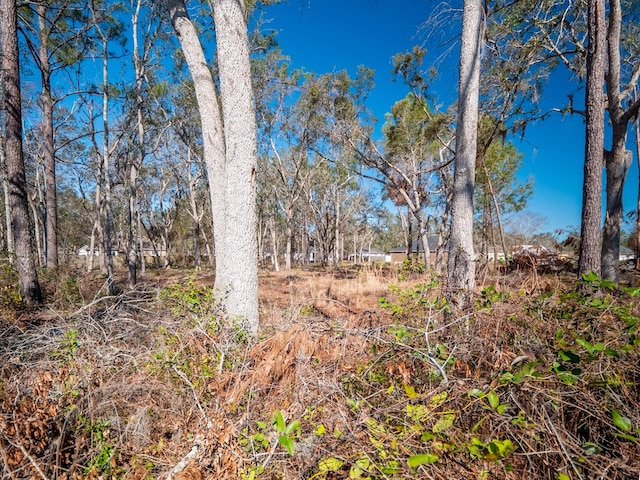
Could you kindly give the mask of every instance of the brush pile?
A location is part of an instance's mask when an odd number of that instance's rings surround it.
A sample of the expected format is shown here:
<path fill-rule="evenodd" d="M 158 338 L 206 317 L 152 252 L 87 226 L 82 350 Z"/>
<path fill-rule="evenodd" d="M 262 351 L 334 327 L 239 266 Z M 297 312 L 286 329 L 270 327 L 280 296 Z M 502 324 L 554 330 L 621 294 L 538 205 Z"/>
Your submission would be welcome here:
<path fill-rule="evenodd" d="M 592 479 L 628 479 L 640 476 L 640 288 L 620 288 L 593 277 L 585 277 L 579 285 L 536 277 L 536 290 L 525 292 L 500 281 L 478 290 L 475 309 L 455 317 L 448 308 L 437 280 L 426 275 L 401 277 L 393 272 L 352 270 L 261 274 L 262 329 L 258 340 L 246 337 L 240 325 L 222 323 L 216 301 L 203 278 L 177 271 L 117 297 L 89 297 L 83 286 L 90 280 L 77 273 L 77 295 L 60 297 L 48 313 L 18 311 L 6 300 L 0 330 L 0 479 L 399 479 L 403 478 Z"/>

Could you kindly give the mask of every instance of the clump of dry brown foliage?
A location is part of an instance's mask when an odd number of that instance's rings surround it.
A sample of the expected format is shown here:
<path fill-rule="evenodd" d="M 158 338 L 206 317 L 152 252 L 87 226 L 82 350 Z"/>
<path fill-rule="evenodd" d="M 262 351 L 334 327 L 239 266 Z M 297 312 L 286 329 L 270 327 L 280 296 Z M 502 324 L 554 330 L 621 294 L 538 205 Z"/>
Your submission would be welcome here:
<path fill-rule="evenodd" d="M 456 317 L 448 310 L 436 278 L 430 275 L 402 275 L 389 267 L 261 273 L 262 328 L 259 340 L 246 337 L 240 325 L 223 323 L 205 274 L 172 270 L 154 272 L 136 289 L 112 298 L 101 295 L 101 278 L 69 271 L 48 288 L 52 307 L 38 312 L 21 311 L 9 300 L 4 303 L 0 331 L 0 450 L 2 479 L 253 479 L 432 478 L 629 479 L 640 475 L 640 313 L 635 290 L 618 288 L 594 278 L 585 279 L 579 294 L 572 279 L 520 273 L 496 279 L 477 292 L 474 310 Z"/>

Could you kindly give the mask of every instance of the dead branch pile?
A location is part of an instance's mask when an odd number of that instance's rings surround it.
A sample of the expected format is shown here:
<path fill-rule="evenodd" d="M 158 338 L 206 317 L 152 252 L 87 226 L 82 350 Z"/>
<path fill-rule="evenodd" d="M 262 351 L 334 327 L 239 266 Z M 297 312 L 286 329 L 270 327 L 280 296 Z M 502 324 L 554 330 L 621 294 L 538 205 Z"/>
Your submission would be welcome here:
<path fill-rule="evenodd" d="M 275 275 L 262 279 L 264 322 L 259 342 L 246 337 L 238 326 L 220 323 L 214 302 L 198 284 L 181 281 L 174 286 L 132 292 L 40 319 L 28 314 L 0 325 L 0 479 L 230 479 L 453 478 L 546 479 L 637 478 L 640 473 L 640 311 L 628 292 L 608 291 L 585 295 L 563 287 L 532 292 L 484 290 L 476 309 L 463 317 L 451 318 L 435 282 L 403 281 L 379 302 L 377 286 L 355 274 L 339 279 L 301 271 L 292 278 Z"/>

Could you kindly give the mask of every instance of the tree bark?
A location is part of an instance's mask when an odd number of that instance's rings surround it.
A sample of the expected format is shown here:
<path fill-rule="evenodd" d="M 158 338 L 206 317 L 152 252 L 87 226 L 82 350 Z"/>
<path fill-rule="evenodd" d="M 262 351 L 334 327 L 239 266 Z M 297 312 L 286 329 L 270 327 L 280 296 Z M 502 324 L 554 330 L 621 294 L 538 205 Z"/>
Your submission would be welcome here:
<path fill-rule="evenodd" d="M 175 30 L 192 77 L 201 120 L 203 143 L 203 154 L 207 170 L 211 202 L 212 218 L 214 234 L 214 245 L 216 260 L 215 289 L 224 295 L 227 288 L 228 281 L 225 277 L 228 270 L 225 266 L 227 259 L 224 243 L 225 235 L 226 186 L 225 169 L 225 146 L 223 132 L 223 126 L 219 102 L 211 72 L 205 59 L 202 47 L 195 28 L 189 17 L 183 0 L 166 0 L 171 22 Z"/>
<path fill-rule="evenodd" d="M 451 208 L 451 226 L 447 275 L 448 298 L 461 309 L 470 308 L 475 281 L 475 260 L 473 242 L 473 219 L 474 209 L 473 204 L 475 169 L 477 145 L 480 60 L 480 50 L 483 33 L 483 13 L 482 0 L 465 0 L 463 10 L 458 97 L 458 117 L 456 129 L 456 151 L 454 163 L 453 193 Z"/>
<path fill-rule="evenodd" d="M 139 244 L 138 239 L 139 235 L 137 218 L 138 202 L 137 197 L 139 170 L 142 166 L 145 154 L 145 127 L 143 117 L 143 83 L 145 72 L 145 66 L 140 51 L 138 33 L 138 25 L 141 6 L 141 0 L 138 0 L 131 15 L 133 50 L 132 54 L 135 76 L 136 107 L 138 138 L 138 146 L 137 159 L 132 159 L 129 168 L 128 231 L 127 258 L 129 287 L 133 288 L 137 282 L 137 267 L 139 255 L 137 249 Z M 140 251 L 140 259 L 142 254 Z"/>
<path fill-rule="evenodd" d="M 589 0 L 588 21 L 588 38 L 586 94 L 586 135 L 580 247 L 578 270 L 579 276 L 592 271 L 600 275 L 601 271 L 601 250 L 600 233 L 602 202 L 602 177 L 604 142 L 604 90 L 606 34 L 605 0 Z"/>
<path fill-rule="evenodd" d="M 605 78 L 607 89 L 609 118 L 612 128 L 612 147 L 611 152 L 605 155 L 607 185 L 606 192 L 606 212 L 602 243 L 602 277 L 617 283 L 619 277 L 619 265 L 620 233 L 623 213 L 622 196 L 625 177 L 631 161 L 631 152 L 626 148 L 628 124 L 638 113 L 640 102 L 636 101 L 626 108 L 622 107 L 630 92 L 622 88 L 621 77 L 620 40 L 621 35 L 622 15 L 620 0 L 609 0 L 609 18 L 607 34 L 608 56 L 608 68 Z"/>
<path fill-rule="evenodd" d="M 636 270 L 640 270 L 640 166 L 639 164 L 638 172 L 639 178 L 638 176 L 639 184 L 636 203 L 636 221 L 633 242 L 633 246 L 636 258 L 635 261 L 635 266 Z M 640 118 L 636 117 L 634 123 L 635 142 L 636 152 L 636 158 L 638 158 L 640 163 Z M 638 94 L 636 90 L 634 93 L 635 100 L 638 100 Z"/>
<path fill-rule="evenodd" d="M 244 0 L 213 0 L 220 85 L 226 152 L 226 213 L 225 252 L 227 275 L 226 279 L 230 288 L 226 305 L 228 313 L 235 317 L 239 316 L 247 322 L 247 329 L 255 334 L 259 327 L 258 306 L 257 233 L 256 192 L 257 152 L 257 130 L 250 62 L 250 54 Z"/>
<path fill-rule="evenodd" d="M 39 67 L 42 84 L 41 98 L 42 114 L 42 142 L 45 178 L 45 220 L 44 224 L 45 242 L 45 251 L 46 267 L 54 269 L 58 267 L 57 214 L 57 195 L 55 151 L 53 129 L 53 100 L 51 94 L 51 69 L 49 60 L 48 41 L 48 30 L 46 24 L 46 6 L 42 4 L 36 6 L 39 42 Z"/>
<path fill-rule="evenodd" d="M 1 42 L 3 50 L 2 63 L 4 87 L 5 133 L 5 157 L 9 190 L 9 206 L 17 272 L 20 292 L 26 304 L 33 306 L 42 304 L 42 295 L 35 266 L 28 208 L 28 202 L 22 143 L 22 124 L 19 55 L 17 37 L 17 27 L 16 4 L 13 0 L 0 0 Z"/>

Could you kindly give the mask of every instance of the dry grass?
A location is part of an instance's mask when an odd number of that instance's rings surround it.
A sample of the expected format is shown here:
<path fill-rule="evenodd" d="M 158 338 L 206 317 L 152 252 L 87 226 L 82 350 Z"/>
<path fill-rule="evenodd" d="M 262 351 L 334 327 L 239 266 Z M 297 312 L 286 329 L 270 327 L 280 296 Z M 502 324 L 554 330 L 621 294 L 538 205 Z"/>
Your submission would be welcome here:
<path fill-rule="evenodd" d="M 191 479 L 487 478 L 576 479 L 639 478 L 640 437 L 638 307 L 624 293 L 607 291 L 587 298 L 564 294 L 574 287 L 561 278 L 521 273 L 494 280 L 495 288 L 477 290 L 478 308 L 458 318 L 444 313 L 439 287 L 424 275 L 406 278 L 392 269 L 346 269 L 327 271 L 262 272 L 260 276 L 262 329 L 259 341 L 248 339 L 235 326 L 221 324 L 215 303 L 207 294 L 211 277 L 178 270 L 151 272 L 145 284 L 116 298 L 93 298 L 103 283 L 99 276 L 67 275 L 78 280 L 49 286 L 52 307 L 45 312 L 11 311 L 0 325 L 0 446 L 1 479 L 158 478 Z M 386 309 L 378 300 L 386 296 Z M 288 437 L 293 455 L 287 452 Z"/>

